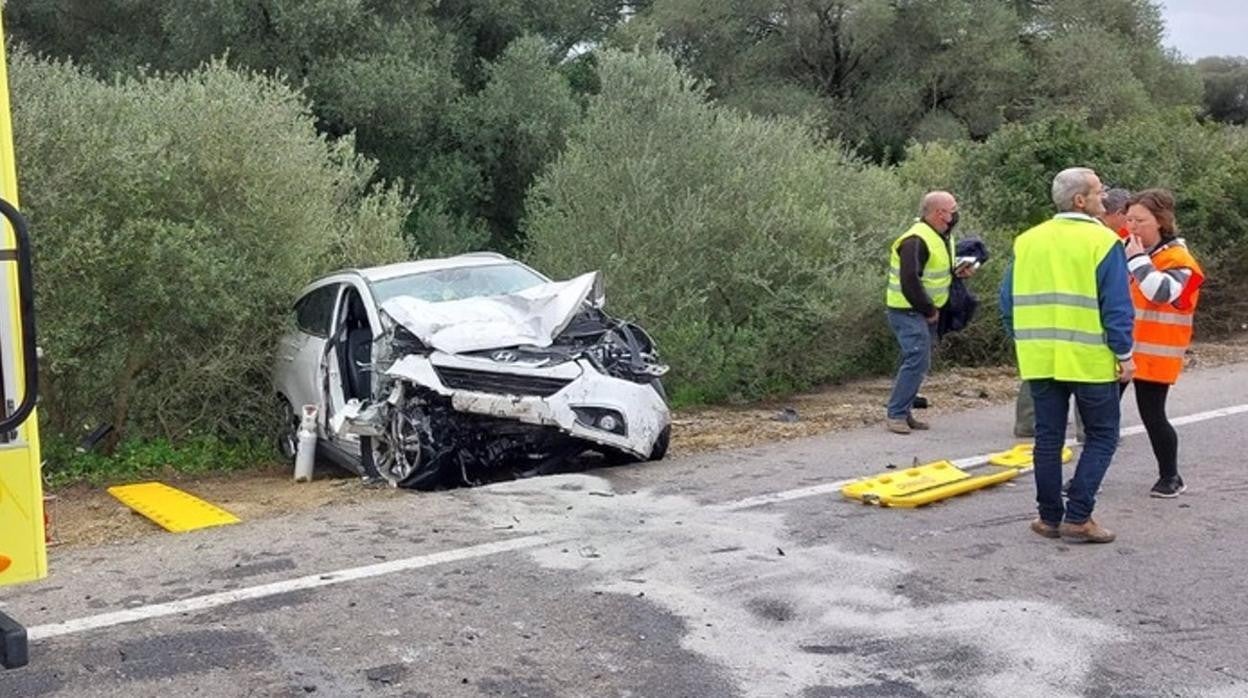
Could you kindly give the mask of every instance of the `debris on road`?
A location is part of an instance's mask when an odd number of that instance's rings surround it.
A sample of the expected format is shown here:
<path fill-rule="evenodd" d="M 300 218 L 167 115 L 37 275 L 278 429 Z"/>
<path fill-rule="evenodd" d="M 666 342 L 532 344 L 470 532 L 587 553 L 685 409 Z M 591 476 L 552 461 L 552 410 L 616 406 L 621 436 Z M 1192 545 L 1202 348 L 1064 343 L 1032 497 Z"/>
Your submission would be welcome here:
<path fill-rule="evenodd" d="M 773 421 L 788 423 L 794 423 L 800 421 L 800 417 L 798 411 L 794 408 L 790 406 L 786 406 L 775 415 L 772 418 Z"/>

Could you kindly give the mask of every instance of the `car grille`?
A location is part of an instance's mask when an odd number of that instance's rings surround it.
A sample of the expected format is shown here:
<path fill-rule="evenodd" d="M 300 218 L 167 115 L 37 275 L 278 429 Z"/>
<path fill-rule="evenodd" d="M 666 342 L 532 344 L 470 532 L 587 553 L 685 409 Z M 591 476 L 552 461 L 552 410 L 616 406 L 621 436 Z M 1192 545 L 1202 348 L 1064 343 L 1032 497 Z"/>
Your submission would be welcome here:
<path fill-rule="evenodd" d="M 436 371 L 443 384 L 449 388 L 479 392 L 524 396 L 548 397 L 553 395 L 570 383 L 572 379 L 502 373 L 443 367 L 437 367 Z"/>

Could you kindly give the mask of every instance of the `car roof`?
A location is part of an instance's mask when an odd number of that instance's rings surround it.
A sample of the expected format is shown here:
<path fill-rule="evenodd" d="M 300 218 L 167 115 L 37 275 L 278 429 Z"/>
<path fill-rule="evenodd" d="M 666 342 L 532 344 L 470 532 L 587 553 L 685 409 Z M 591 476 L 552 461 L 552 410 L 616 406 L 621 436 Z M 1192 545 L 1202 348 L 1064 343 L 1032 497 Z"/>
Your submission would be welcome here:
<path fill-rule="evenodd" d="M 498 253 L 486 252 L 477 252 L 442 258 L 425 259 L 354 270 L 358 274 L 370 282 L 411 275 L 417 273 L 449 269 L 495 265 L 501 263 L 509 263 L 518 264 L 518 262 Z"/>
<path fill-rule="evenodd" d="M 489 252 L 474 252 L 449 257 L 424 259 L 373 267 L 344 269 L 321 277 L 305 286 L 299 293 L 299 298 L 317 288 L 333 282 L 342 282 L 351 277 L 361 278 L 369 283 L 426 272 L 450 269 L 489 266 L 506 263 L 528 267 L 517 261 L 499 253 Z M 534 270 L 540 276 L 545 277 Z"/>

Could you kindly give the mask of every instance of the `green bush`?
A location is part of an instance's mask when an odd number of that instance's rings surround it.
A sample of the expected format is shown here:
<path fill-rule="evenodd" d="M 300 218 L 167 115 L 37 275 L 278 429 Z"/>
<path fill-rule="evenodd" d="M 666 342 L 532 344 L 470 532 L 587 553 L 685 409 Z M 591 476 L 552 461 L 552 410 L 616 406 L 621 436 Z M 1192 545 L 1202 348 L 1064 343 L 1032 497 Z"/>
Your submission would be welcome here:
<path fill-rule="evenodd" d="M 373 164 L 355 155 L 350 137 L 332 143 L 318 135 L 304 100 L 274 79 L 234 71 L 217 62 L 180 76 L 151 75 L 107 83 L 89 77 L 73 64 L 38 59 L 18 50 L 11 60 L 14 128 L 24 206 L 33 228 L 43 381 L 41 416 L 49 432 L 71 435 L 105 422 L 114 423 L 119 438 L 181 440 L 193 432 L 243 440 L 266 431 L 271 398 L 268 376 L 276 335 L 284 329 L 289 305 L 302 284 L 333 267 L 394 261 L 406 256 L 399 232 L 410 202 L 395 189 L 372 186 Z"/>
<path fill-rule="evenodd" d="M 187 435 L 176 442 L 163 438 L 130 439 L 120 442 L 112 454 L 80 450 L 68 439 L 55 435 L 41 440 L 41 452 L 44 462 L 43 474 L 46 484 L 53 488 L 81 482 L 99 486 L 133 481 L 138 479 L 168 476 L 171 471 L 187 475 L 247 469 L 273 460 L 273 448 L 269 439 L 251 438 L 226 440 L 210 435 Z"/>
<path fill-rule="evenodd" d="M 605 272 L 610 308 L 651 328 L 674 369 L 671 386 L 677 402 L 747 398 L 790 390 L 887 365 L 892 354 L 879 351 L 890 340 L 882 315 L 885 258 L 880 250 L 907 225 L 917 198 L 887 169 L 868 166 L 823 143 L 804 124 L 742 115 L 709 102 L 703 90 L 661 53 L 606 52 L 599 56 L 601 92 L 591 99 L 585 121 L 572 129 L 566 150 L 531 189 L 527 227 L 530 262 L 549 273 L 563 277 L 599 267 Z"/>
<path fill-rule="evenodd" d="M 1210 276 L 1198 322 L 1203 335 L 1239 328 L 1248 320 L 1248 264 L 1238 251 L 1248 240 L 1248 131 L 1199 123 L 1190 109 L 1174 109 L 1094 128 L 1085 116 L 1052 116 L 1031 123 L 1007 125 L 983 143 L 937 141 L 909 147 L 905 160 L 891 170 L 863 165 L 822 143 L 799 123 L 744 116 L 707 100 L 704 92 L 660 55 L 610 53 L 600 56 L 602 92 L 591 101 L 586 121 L 572 132 L 567 150 L 531 191 L 530 256 L 535 264 L 562 276 L 601 266 L 606 272 L 613 307 L 654 327 L 664 353 L 674 364 L 673 393 L 679 401 L 712 401 L 768 395 L 855 373 L 888 370 L 895 354 L 882 314 L 882 276 L 888 243 L 902 230 L 921 191 L 948 188 L 959 197 L 964 214 L 958 235 L 979 234 L 988 244 L 993 258 L 968 285 L 981 302 L 974 324 L 946 338 L 940 354 L 946 363 L 995 364 L 1014 360 L 998 316 L 997 290 L 1018 233 L 1054 215 L 1049 190 L 1053 175 L 1069 166 L 1094 167 L 1107 183 L 1136 190 L 1154 186 L 1171 188 L 1178 196 L 1180 225 Z"/>
<path fill-rule="evenodd" d="M 1248 240 L 1248 133 L 1243 128 L 1199 123 L 1190 109 L 1173 109 L 1095 129 L 1078 117 L 1055 117 L 1028 124 L 1006 126 L 983 143 L 910 150 L 912 159 L 901 166 L 902 173 L 957 170 L 952 186 L 970 215 L 1006 232 L 999 251 L 1007 258 L 1011 236 L 1053 215 L 1048 185 L 1059 170 L 1078 164 L 1094 168 L 1106 183 L 1137 191 L 1155 186 L 1171 189 L 1177 196 L 1179 229 L 1205 267 L 1209 279 L 1197 319 L 1199 332 L 1209 334 L 1239 329 L 1248 321 L 1248 307 L 1242 300 L 1248 292 L 1245 258 L 1241 251 Z"/>

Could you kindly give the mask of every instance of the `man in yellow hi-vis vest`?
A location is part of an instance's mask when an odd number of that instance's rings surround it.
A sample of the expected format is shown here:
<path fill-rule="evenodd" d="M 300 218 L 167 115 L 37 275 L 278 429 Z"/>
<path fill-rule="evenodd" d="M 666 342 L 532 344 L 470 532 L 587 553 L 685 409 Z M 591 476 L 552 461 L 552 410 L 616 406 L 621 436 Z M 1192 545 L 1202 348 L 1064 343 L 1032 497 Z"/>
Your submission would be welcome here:
<path fill-rule="evenodd" d="M 941 309 L 947 304 L 953 273 L 954 246 L 951 233 L 958 220 L 958 209 L 956 199 L 949 192 L 935 191 L 925 194 L 920 205 L 919 217 L 909 229 L 895 240 L 891 246 L 886 295 L 887 319 L 901 349 L 899 367 L 887 408 L 887 428 L 894 433 L 905 434 L 930 428 L 927 424 L 914 418 L 912 412 L 913 403 L 929 368 Z M 972 271 L 968 268 L 961 276 L 969 276 Z"/>
<path fill-rule="evenodd" d="M 1022 233 L 1014 242 L 1014 259 L 1002 282 L 999 302 L 1004 323 L 1014 340 L 1020 373 L 1030 390 L 1035 406 L 1034 468 L 1039 518 L 1031 523 L 1032 531 L 1047 538 L 1100 543 L 1112 542 L 1114 534 L 1091 519 L 1095 497 L 1115 451 L 1119 433 L 1119 383 L 1130 381 L 1135 369 L 1132 361 L 1134 312 L 1129 290 L 1124 249 L 1115 232 L 1101 224 L 1103 187 L 1095 172 L 1086 168 L 1070 168 L 1059 173 L 1052 183 L 1052 198 L 1059 211 L 1055 217 Z M 1084 423 L 1086 441 L 1063 503 L 1061 460 L 1071 396 Z"/>

